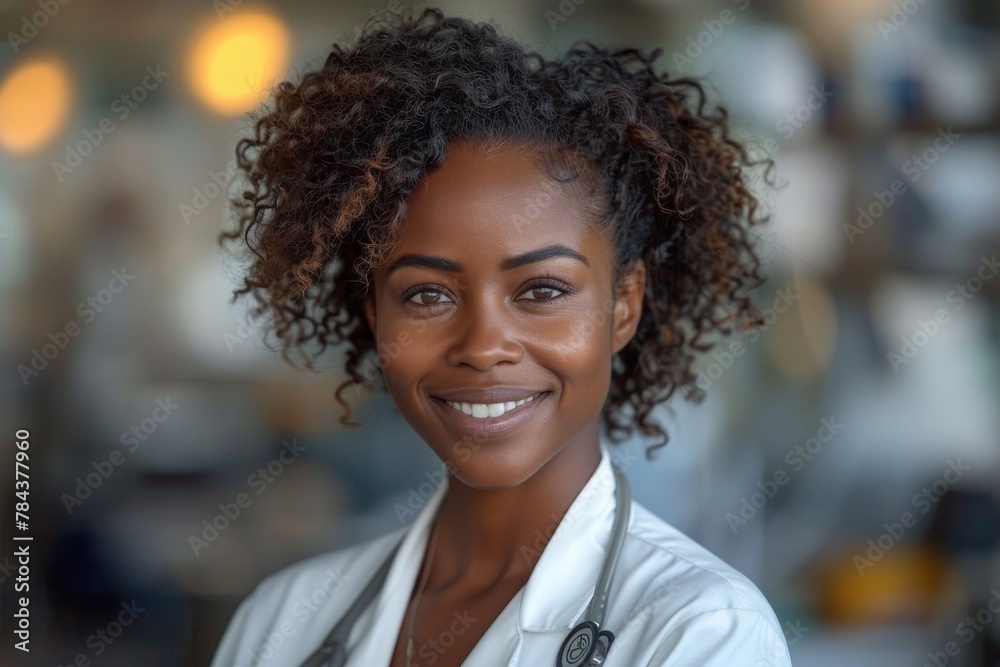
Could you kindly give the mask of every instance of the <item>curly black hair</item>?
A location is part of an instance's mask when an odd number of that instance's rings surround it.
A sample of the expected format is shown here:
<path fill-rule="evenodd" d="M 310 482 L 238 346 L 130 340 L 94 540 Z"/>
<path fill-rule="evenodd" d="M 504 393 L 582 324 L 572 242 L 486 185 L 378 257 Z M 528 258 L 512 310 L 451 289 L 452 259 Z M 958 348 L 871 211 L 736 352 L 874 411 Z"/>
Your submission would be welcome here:
<path fill-rule="evenodd" d="M 773 159 L 752 160 L 744 144 L 730 136 L 727 109 L 719 103 L 708 111 L 701 81 L 655 72 L 653 65 L 663 49 L 647 54 L 637 49 L 606 50 L 581 39 L 555 60 L 530 52 L 489 23 L 474 23 L 428 7 L 415 17 L 410 10 L 375 15 L 349 48 L 335 44 L 322 67 L 305 72 L 298 83 L 286 80 L 271 88 L 273 104 L 256 113 L 251 135 L 237 142 L 236 157 L 246 189 L 229 200 L 239 219 L 236 228 L 218 235 L 220 245 L 241 237 L 253 254 L 233 300 L 252 292 L 256 302 L 251 316 L 269 315 L 284 359 L 294 365 L 289 353 L 298 352 L 308 368 L 329 344 L 346 343 L 346 380 L 334 391 L 347 425 L 351 409 L 340 397 L 345 387 L 367 385 L 362 367 L 379 350 L 361 309 L 373 269 L 388 257 L 405 221 L 406 199 L 427 171 L 443 163 L 449 141 L 471 137 L 490 145 L 529 144 L 578 155 L 597 184 L 596 204 L 612 231 L 616 252 L 614 276 L 641 257 L 648 267 L 643 312 L 634 338 L 614 358 L 611 386 L 603 411 L 605 433 L 616 444 L 637 429 L 662 440 L 650 450 L 666 445 L 670 436 L 650 415 L 680 388 L 686 399 L 699 403 L 705 398 L 692 368 L 696 355 L 717 345 L 708 334 L 729 334 L 731 320 L 740 319 L 742 329 L 763 323 L 747 293 L 765 281 L 750 230 L 771 218 L 760 213 L 750 185 L 750 168 L 765 165 L 764 182 L 772 184 Z"/>

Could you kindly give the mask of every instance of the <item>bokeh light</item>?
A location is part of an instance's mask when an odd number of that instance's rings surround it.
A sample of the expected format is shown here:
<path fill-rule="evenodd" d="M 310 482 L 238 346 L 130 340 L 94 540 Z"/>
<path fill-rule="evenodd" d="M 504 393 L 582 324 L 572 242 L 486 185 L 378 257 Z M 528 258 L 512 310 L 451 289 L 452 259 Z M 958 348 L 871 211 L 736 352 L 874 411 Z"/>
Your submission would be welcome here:
<path fill-rule="evenodd" d="M 65 64 L 57 58 L 49 55 L 24 62 L 14 68 L 0 85 L 0 144 L 13 153 L 25 153 L 35 151 L 49 142 L 65 124 L 70 109 L 72 93 L 71 76 Z"/>
<path fill-rule="evenodd" d="M 289 41 L 286 27 L 278 17 L 260 10 L 225 17 L 221 22 L 215 20 L 196 37 L 188 62 L 188 76 L 195 96 L 214 113 L 225 116 L 239 115 L 249 110 L 267 98 L 269 86 L 286 70 L 289 56 Z"/>

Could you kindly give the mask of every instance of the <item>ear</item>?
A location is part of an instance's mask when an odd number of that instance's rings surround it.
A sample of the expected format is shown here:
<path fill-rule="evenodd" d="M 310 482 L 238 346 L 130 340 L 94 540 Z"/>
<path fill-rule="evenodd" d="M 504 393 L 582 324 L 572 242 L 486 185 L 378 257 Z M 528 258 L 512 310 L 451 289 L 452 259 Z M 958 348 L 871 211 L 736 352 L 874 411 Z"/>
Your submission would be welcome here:
<path fill-rule="evenodd" d="M 646 269 L 643 259 L 638 258 L 623 279 L 624 284 L 616 299 L 612 327 L 612 355 L 616 354 L 627 345 L 634 336 L 641 317 L 646 285 Z"/>

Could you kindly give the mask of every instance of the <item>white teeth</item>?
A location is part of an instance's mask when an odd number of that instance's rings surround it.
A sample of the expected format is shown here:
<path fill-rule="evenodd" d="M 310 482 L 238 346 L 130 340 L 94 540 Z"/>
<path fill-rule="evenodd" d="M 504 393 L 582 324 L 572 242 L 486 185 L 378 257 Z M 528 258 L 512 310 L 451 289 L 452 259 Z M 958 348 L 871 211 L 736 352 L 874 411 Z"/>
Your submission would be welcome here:
<path fill-rule="evenodd" d="M 498 417 L 513 409 L 518 406 L 531 401 L 540 394 L 537 394 L 515 402 L 511 401 L 502 403 L 483 404 L 458 403 L 450 401 L 446 401 L 449 405 L 465 414 L 481 419 Z"/>

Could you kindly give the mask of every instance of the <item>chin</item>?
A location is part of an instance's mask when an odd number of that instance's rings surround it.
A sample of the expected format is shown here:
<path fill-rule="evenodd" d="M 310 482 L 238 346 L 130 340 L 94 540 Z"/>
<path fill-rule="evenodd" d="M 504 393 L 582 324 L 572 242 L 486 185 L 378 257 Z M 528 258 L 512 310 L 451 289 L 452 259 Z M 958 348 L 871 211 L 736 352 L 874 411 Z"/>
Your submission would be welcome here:
<path fill-rule="evenodd" d="M 549 457 L 541 458 L 539 450 L 533 447 L 524 451 L 517 451 L 516 447 L 532 440 L 515 440 L 510 445 L 486 442 L 474 450 L 470 448 L 462 450 L 464 454 L 460 456 L 448 455 L 452 453 L 435 449 L 436 453 L 448 467 L 455 479 L 466 486 L 482 490 L 493 490 L 517 487 L 529 479 L 545 464 Z"/>

